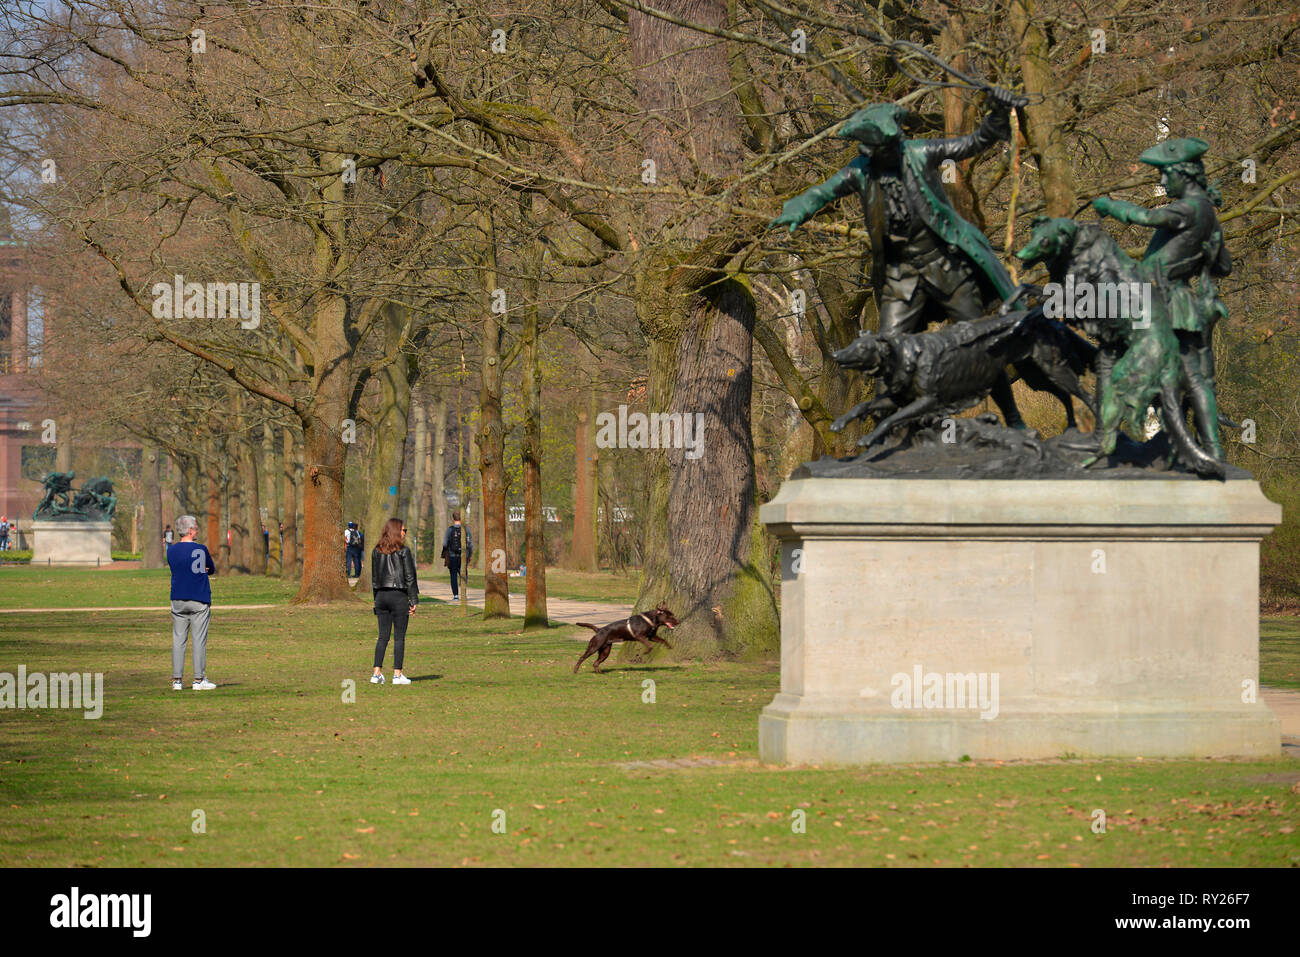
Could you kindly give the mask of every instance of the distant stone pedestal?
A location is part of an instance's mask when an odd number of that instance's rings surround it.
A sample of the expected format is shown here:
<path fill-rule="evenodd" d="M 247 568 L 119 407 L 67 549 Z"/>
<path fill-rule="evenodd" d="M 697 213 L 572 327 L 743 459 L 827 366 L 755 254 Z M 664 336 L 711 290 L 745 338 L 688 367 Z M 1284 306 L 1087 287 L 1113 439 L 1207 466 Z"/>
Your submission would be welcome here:
<path fill-rule="evenodd" d="M 112 561 L 111 548 L 112 523 L 107 521 L 37 520 L 30 523 L 34 541 L 32 564 L 73 565 L 86 565 L 107 564 Z"/>
<path fill-rule="evenodd" d="M 1280 722 L 1258 699 L 1259 542 L 1281 519 L 1281 508 L 1265 498 L 1255 481 L 1097 480 L 966 480 L 805 478 L 789 480 L 760 516 L 782 543 L 781 691 L 759 718 L 760 755 L 768 763 L 853 764 L 1084 756 L 1273 756 L 1280 752 Z"/>

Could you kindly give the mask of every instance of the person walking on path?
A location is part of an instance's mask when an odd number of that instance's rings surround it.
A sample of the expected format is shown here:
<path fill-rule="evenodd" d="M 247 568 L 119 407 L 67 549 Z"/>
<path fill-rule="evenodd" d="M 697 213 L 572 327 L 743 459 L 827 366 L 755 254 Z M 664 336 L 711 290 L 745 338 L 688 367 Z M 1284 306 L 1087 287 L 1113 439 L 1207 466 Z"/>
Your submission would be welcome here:
<path fill-rule="evenodd" d="M 459 580 L 462 557 L 462 532 L 464 537 L 463 542 L 464 559 L 467 567 L 472 558 L 473 543 L 472 536 L 467 528 L 462 528 L 459 511 L 452 511 L 453 524 L 446 530 L 441 556 L 450 572 L 451 580 L 452 598 L 455 602 L 459 597 Z"/>
<path fill-rule="evenodd" d="M 165 547 L 174 544 L 174 534 L 171 524 L 166 524 L 163 535 L 163 542 Z"/>
<path fill-rule="evenodd" d="M 374 611 L 378 618 L 378 633 L 371 684 L 384 684 L 382 667 L 391 631 L 394 641 L 394 661 L 393 684 L 403 685 L 412 683 L 403 673 L 405 636 L 410 616 L 414 611 L 419 599 L 415 560 L 411 551 L 405 544 L 406 527 L 399 518 L 390 518 L 386 523 L 381 537 L 372 554 L 372 589 L 374 596 Z"/>
<path fill-rule="evenodd" d="M 6 516 L 0 514 L 0 551 L 8 550 L 8 542 L 10 531 L 10 526 Z"/>
<path fill-rule="evenodd" d="M 181 538 L 167 548 L 167 560 L 171 570 L 172 656 L 172 690 L 183 690 L 183 670 L 187 638 L 192 641 L 193 673 L 193 690 L 212 690 L 217 686 L 206 679 L 206 645 L 210 618 L 211 600 L 210 576 L 216 573 L 215 562 L 205 546 L 195 541 L 198 526 L 194 515 L 181 515 L 176 522 L 176 531 Z"/>
<path fill-rule="evenodd" d="M 345 537 L 346 577 L 351 578 L 359 578 L 361 574 L 361 567 L 364 551 L 364 535 L 360 532 L 356 521 L 346 523 Z"/>

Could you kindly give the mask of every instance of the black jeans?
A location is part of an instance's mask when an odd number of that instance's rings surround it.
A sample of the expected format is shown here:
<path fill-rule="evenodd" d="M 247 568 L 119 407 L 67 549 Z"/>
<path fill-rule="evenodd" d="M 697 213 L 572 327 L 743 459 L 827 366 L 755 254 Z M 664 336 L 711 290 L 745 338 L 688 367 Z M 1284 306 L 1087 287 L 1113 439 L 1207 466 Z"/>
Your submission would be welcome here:
<path fill-rule="evenodd" d="M 362 549 L 358 546 L 347 546 L 345 550 L 345 554 L 347 569 L 346 573 L 348 577 L 360 577 L 361 573 L 362 553 Z M 355 566 L 355 575 L 352 573 Z"/>
<path fill-rule="evenodd" d="M 453 594 L 453 599 L 458 598 L 459 592 L 459 585 L 461 558 L 460 554 L 454 555 L 449 554 L 447 561 L 447 565 L 451 578 L 451 587 Z"/>
<path fill-rule="evenodd" d="M 381 589 L 375 593 L 375 609 L 378 619 L 378 639 L 375 651 L 374 668 L 382 668 L 391 628 L 394 641 L 394 670 L 401 670 L 403 666 L 405 636 L 409 620 L 409 600 L 405 591 L 398 589 Z"/>

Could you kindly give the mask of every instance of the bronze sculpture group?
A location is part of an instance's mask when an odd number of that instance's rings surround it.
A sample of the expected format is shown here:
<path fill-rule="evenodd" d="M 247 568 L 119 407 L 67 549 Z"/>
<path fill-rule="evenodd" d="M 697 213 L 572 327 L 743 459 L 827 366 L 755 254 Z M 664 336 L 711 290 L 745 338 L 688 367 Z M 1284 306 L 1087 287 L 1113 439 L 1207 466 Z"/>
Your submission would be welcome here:
<path fill-rule="evenodd" d="M 110 479 L 103 477 L 90 479 L 73 495 L 72 482 L 76 473 L 55 471 L 46 474 L 42 480 L 44 494 L 33 515 L 37 519 L 112 520 L 117 502 L 113 484 Z"/>
<path fill-rule="evenodd" d="M 871 105 L 846 120 L 837 135 L 858 142 L 858 156 L 827 180 L 788 200 L 768 228 L 785 225 L 791 232 L 836 198 L 856 193 L 861 201 L 872 257 L 871 281 L 879 308 L 879 327 L 835 354 L 836 362 L 875 378 L 874 397 L 838 417 L 830 428 L 838 432 L 854 419 L 871 416 L 876 426 L 858 444 L 873 447 L 894 431 L 936 425 L 992 396 L 1009 429 L 1025 429 L 1011 393 L 1009 368 L 1033 388 L 1054 393 L 1067 408 L 1067 428 L 1075 426 L 1070 396 L 1077 396 L 1098 418 L 1094 435 L 1087 439 L 1082 468 L 1106 462 L 1115 451 L 1122 425 L 1140 433 L 1150 408 L 1156 408 L 1171 446 L 1169 458 L 1202 477 L 1224 478 L 1226 469 L 1219 429 L 1212 338 L 1215 321 L 1226 314 L 1214 281 L 1232 271 L 1215 208 L 1220 198 L 1207 182 L 1201 158 L 1209 145 L 1196 138 L 1167 140 L 1145 151 L 1140 159 L 1160 171 L 1160 183 L 1174 202 L 1155 210 L 1101 196 L 1091 204 L 1099 214 L 1156 230 L 1141 262 L 1133 261 L 1099 226 L 1062 218 L 1033 220 L 1031 242 L 1015 254 L 1024 265 L 1045 264 L 1052 282 L 1085 285 L 1117 284 L 1150 290 L 1149 308 L 1102 310 L 1060 321 L 1039 305 L 1016 304 L 1040 289 L 1016 285 L 984 234 L 951 207 L 942 185 L 940 164 L 972 156 L 1010 137 L 1009 113 L 1024 100 L 1001 88 L 989 88 L 989 112 L 976 132 L 962 137 L 909 140 L 902 135 L 906 111 L 893 104 Z M 1096 372 L 1096 401 L 1079 387 L 1078 376 L 1087 368 Z M 986 440 L 990 426 L 983 416 L 979 425 L 964 419 L 966 433 Z M 1067 327 L 1066 322 L 1098 340 L 1096 347 Z M 945 319 L 951 324 L 927 333 L 930 321 Z M 1190 408 L 1196 432 L 1184 421 Z"/>

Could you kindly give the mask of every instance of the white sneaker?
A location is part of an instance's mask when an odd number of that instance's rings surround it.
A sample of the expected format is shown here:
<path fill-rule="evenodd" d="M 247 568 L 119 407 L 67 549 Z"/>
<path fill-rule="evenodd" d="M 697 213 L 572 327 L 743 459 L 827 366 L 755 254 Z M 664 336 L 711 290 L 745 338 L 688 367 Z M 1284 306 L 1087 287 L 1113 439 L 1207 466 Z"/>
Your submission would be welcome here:
<path fill-rule="evenodd" d="M 375 684 L 385 684 L 385 679 L 382 674 L 376 674 L 371 676 L 370 683 Z"/>
<path fill-rule="evenodd" d="M 192 686 L 192 690 L 214 690 L 217 686 L 213 683 L 210 682 L 205 678 L 194 682 Z"/>
<path fill-rule="evenodd" d="M 397 674 L 395 673 L 391 682 L 395 685 L 407 685 L 411 683 L 411 680 L 403 674 Z"/>
<path fill-rule="evenodd" d="M 183 680 L 173 680 L 172 685 L 172 690 L 183 690 Z"/>

